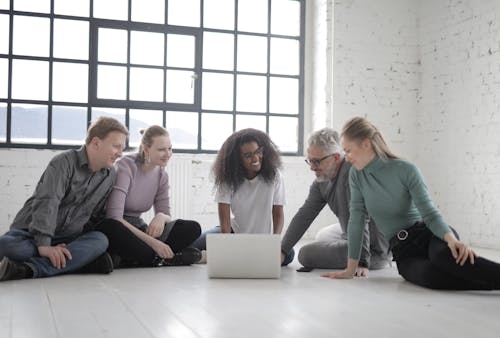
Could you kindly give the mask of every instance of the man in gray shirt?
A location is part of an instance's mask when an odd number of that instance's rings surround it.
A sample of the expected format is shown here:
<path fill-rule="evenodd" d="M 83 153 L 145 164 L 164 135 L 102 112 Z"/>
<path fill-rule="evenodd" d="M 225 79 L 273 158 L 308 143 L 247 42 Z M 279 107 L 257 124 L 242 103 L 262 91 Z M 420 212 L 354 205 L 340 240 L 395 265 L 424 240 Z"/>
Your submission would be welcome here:
<path fill-rule="evenodd" d="M 120 122 L 113 118 L 101 117 L 89 127 L 85 145 L 78 150 L 69 150 L 56 155 L 50 162 L 39 180 L 34 193 L 26 202 L 16 216 L 7 233 L 0 237 L 0 281 L 27 278 L 47 277 L 75 271 L 109 273 L 113 268 L 111 259 L 106 252 L 108 241 L 104 234 L 93 229 L 103 209 L 106 199 L 114 184 L 116 174 L 113 167 L 114 161 L 122 155 L 128 131 Z"/>
<path fill-rule="evenodd" d="M 350 195 L 348 179 L 351 165 L 345 161 L 339 142 L 338 133 L 331 128 L 324 128 L 313 133 L 308 141 L 307 157 L 306 162 L 315 173 L 316 179 L 310 187 L 309 195 L 303 205 L 293 218 L 282 240 L 282 254 L 288 253 L 303 235 L 323 208 L 327 204 L 339 220 L 340 228 L 337 235 L 325 240 L 319 240 L 303 246 L 300 250 L 298 256 L 299 261 L 305 268 L 317 268 L 344 269 L 347 261 L 347 228 L 349 217 L 349 211 Z M 365 227 L 363 245 L 357 275 L 366 275 L 369 269 L 380 269 L 388 265 L 388 243 L 371 219 Z"/>

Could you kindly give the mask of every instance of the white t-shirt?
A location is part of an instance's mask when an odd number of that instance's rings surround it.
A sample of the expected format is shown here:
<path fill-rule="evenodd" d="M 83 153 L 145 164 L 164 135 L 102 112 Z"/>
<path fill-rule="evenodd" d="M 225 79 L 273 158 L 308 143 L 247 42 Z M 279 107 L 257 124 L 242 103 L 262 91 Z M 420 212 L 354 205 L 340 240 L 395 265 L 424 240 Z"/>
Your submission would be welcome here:
<path fill-rule="evenodd" d="M 281 173 L 278 171 L 274 181 L 268 183 L 259 175 L 250 180 L 245 179 L 235 193 L 223 188 L 218 189 L 216 195 L 216 202 L 230 204 L 232 214 L 231 225 L 235 233 L 272 233 L 272 209 L 273 205 L 285 205 L 285 192 L 283 179 Z"/>

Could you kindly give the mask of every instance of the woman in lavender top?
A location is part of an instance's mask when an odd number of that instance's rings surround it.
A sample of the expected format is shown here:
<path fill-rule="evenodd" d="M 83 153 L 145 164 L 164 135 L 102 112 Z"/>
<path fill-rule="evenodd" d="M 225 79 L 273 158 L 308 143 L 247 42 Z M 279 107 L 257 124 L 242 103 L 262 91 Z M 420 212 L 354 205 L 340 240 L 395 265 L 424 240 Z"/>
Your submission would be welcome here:
<path fill-rule="evenodd" d="M 121 267 L 128 266 L 187 265 L 198 261 L 201 257 L 199 250 L 186 247 L 201 234 L 201 227 L 196 221 L 179 220 L 172 221 L 169 202 L 169 186 L 168 175 L 165 168 L 172 155 L 172 144 L 167 130 L 160 126 L 154 125 L 142 131 L 142 141 L 138 152 L 123 157 L 116 162 L 117 176 L 116 183 L 107 202 L 106 213 L 107 220 L 101 225 L 100 230 L 106 234 L 110 242 L 108 250 L 114 259 Z M 154 209 L 154 216 L 150 222 L 146 223 L 141 215 L 152 208 Z"/>

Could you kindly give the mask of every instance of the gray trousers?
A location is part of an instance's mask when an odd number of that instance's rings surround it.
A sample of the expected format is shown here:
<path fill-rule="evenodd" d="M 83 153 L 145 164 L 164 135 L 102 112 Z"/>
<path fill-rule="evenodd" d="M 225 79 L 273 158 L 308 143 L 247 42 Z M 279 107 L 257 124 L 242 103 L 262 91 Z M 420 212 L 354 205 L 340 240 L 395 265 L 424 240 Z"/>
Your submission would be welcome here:
<path fill-rule="evenodd" d="M 314 242 L 305 245 L 299 250 L 298 259 L 303 266 L 312 268 L 333 269 L 345 269 L 348 257 L 348 243 L 345 235 L 343 234 L 339 224 L 335 224 L 324 228 L 319 231 Z M 390 263 L 385 256 L 372 255 L 370 261 L 370 270 L 376 270 L 384 268 Z"/>

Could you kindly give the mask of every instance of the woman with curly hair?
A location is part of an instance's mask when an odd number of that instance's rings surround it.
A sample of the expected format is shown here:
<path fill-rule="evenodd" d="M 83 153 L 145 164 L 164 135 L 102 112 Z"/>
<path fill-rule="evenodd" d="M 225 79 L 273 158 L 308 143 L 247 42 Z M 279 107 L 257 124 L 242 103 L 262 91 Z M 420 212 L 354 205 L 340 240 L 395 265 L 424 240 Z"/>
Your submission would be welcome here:
<path fill-rule="evenodd" d="M 279 170 L 281 166 L 281 159 L 277 147 L 265 132 L 249 128 L 234 132 L 223 144 L 219 151 L 212 169 L 215 180 L 216 200 L 218 204 L 218 210 L 220 225 L 202 234 L 192 245 L 201 250 L 206 250 L 206 234 L 211 233 L 267 233 L 280 234 L 282 230 L 284 221 L 283 206 L 285 202 L 285 194 L 283 178 Z M 287 254 L 284 265 L 293 261 L 293 251 Z M 231 211 L 234 216 L 231 220 Z"/>

